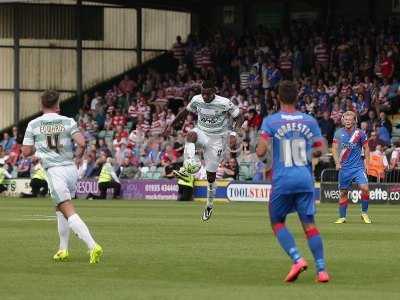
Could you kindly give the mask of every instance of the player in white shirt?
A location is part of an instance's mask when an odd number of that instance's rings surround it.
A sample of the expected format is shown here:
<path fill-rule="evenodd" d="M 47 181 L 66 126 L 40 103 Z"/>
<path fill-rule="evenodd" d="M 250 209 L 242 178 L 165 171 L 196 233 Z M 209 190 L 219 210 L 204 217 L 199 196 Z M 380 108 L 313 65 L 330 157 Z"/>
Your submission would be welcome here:
<path fill-rule="evenodd" d="M 194 129 L 188 132 L 184 149 L 184 161 L 195 158 L 196 144 L 203 147 L 204 158 L 206 167 L 208 185 L 207 190 L 207 203 L 202 216 L 202 220 L 206 221 L 211 217 L 213 209 L 213 202 L 217 186 L 215 181 L 217 168 L 224 157 L 228 144 L 228 137 L 231 148 L 236 142 L 234 137 L 236 133 L 230 134 L 228 124 L 231 117 L 234 121 L 234 130 L 239 132 L 244 120 L 240 112 L 239 108 L 228 99 L 215 94 L 215 84 L 211 81 L 205 81 L 202 85 L 201 94 L 194 96 L 186 108 L 179 113 L 171 124 L 166 128 L 165 133 L 169 132 L 171 128 L 185 120 L 188 113 L 195 113 L 198 117 L 197 123 Z M 173 172 L 179 177 L 183 178 L 188 175 L 183 167 L 181 170 Z"/>
<path fill-rule="evenodd" d="M 25 158 L 34 154 L 41 159 L 43 167 L 47 176 L 50 192 L 55 205 L 60 241 L 59 251 L 52 257 L 57 261 L 63 261 L 69 258 L 68 247 L 70 229 L 81 239 L 85 242 L 89 250 L 90 257 L 89 262 L 93 264 L 98 262 L 103 252 L 101 246 L 96 243 L 90 233 L 88 228 L 76 212 L 72 200 L 75 196 L 78 177 L 78 172 L 73 160 L 73 145 L 72 140 L 77 144 L 77 156 L 81 157 L 85 149 L 86 143 L 74 120 L 58 114 L 59 110 L 59 94 L 55 91 L 46 91 L 41 95 L 41 100 L 43 115 L 29 122 L 26 130 L 22 148 L 22 152 Z"/>

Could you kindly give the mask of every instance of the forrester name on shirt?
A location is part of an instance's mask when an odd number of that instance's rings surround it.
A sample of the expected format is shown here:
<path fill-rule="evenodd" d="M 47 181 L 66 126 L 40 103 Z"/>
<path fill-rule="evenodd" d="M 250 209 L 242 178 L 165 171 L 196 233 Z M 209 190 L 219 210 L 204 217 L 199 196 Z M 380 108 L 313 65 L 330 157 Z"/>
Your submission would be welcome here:
<path fill-rule="evenodd" d="M 278 129 L 274 136 L 276 138 L 280 140 L 280 139 L 284 138 L 285 134 L 289 132 L 294 132 L 301 133 L 306 136 L 307 140 L 312 138 L 314 134 L 312 133 L 310 128 L 306 125 L 302 123 L 292 122 L 293 123 L 288 123 L 284 124 L 280 127 Z"/>

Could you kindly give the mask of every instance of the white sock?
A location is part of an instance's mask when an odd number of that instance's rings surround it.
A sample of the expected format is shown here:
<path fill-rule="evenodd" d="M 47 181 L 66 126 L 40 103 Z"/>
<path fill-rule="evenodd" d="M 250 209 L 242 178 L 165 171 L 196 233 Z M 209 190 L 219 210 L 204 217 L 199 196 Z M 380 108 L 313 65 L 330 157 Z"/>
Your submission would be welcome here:
<path fill-rule="evenodd" d="M 191 159 L 193 159 L 195 155 L 195 145 L 196 144 L 187 142 L 186 144 L 185 142 L 184 153 L 184 160 Z"/>
<path fill-rule="evenodd" d="M 58 226 L 58 230 L 60 241 L 59 249 L 62 250 L 67 250 L 68 248 L 69 241 L 70 231 L 69 225 L 67 220 L 64 216 L 60 211 L 56 211 L 57 220 Z"/>
<path fill-rule="evenodd" d="M 86 225 L 79 216 L 78 214 L 74 214 L 68 218 L 68 222 L 69 226 L 76 235 L 85 242 L 87 246 L 90 250 L 93 249 L 96 243 L 95 242 L 89 231 L 88 227 Z"/>
<path fill-rule="evenodd" d="M 207 206 L 213 206 L 213 203 L 216 191 L 217 186 L 216 182 L 212 182 L 214 183 L 208 183 L 207 190 Z"/>

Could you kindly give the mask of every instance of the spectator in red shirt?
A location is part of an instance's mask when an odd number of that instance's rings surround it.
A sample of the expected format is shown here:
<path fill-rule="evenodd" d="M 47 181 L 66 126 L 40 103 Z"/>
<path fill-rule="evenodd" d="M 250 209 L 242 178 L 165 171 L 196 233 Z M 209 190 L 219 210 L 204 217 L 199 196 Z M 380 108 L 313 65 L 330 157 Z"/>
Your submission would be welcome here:
<path fill-rule="evenodd" d="M 178 154 L 176 150 L 170 145 L 167 145 L 165 151 L 162 156 L 161 159 L 161 165 L 163 166 L 167 166 L 176 163 L 176 162 L 178 158 Z"/>
<path fill-rule="evenodd" d="M 126 130 L 125 131 L 121 125 L 119 125 L 116 127 L 115 140 L 116 140 L 120 143 L 122 143 L 122 142 L 126 144 L 128 143 L 128 138 L 129 134 Z"/>
<path fill-rule="evenodd" d="M 380 65 L 380 69 L 381 71 L 382 77 L 388 79 L 392 78 L 394 70 L 394 62 L 392 58 L 391 57 L 391 52 L 388 52 L 388 54 L 386 54 L 383 60 Z"/>
<path fill-rule="evenodd" d="M 119 126 L 125 126 L 126 124 L 126 117 L 122 115 L 121 110 L 117 110 L 116 113 L 116 114 L 112 119 L 112 124 L 114 127 Z"/>
<path fill-rule="evenodd" d="M 248 119 L 248 125 L 249 127 L 257 130 L 260 126 L 262 122 L 262 120 L 261 115 L 257 114 L 256 110 L 254 109 L 250 109 L 248 113 L 249 114 Z"/>

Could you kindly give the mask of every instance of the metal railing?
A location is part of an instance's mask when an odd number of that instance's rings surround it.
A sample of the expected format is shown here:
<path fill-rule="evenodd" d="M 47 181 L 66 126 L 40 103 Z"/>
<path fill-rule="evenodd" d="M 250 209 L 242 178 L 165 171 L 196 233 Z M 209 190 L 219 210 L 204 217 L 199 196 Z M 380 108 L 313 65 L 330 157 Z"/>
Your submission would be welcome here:
<path fill-rule="evenodd" d="M 369 180 L 369 181 L 373 182 L 384 183 L 400 183 L 400 169 L 395 169 L 390 171 L 386 171 L 383 178 L 377 177 L 368 176 Z M 321 174 L 321 183 L 327 183 L 338 182 L 338 174 L 339 172 L 335 169 L 324 169 Z"/>

